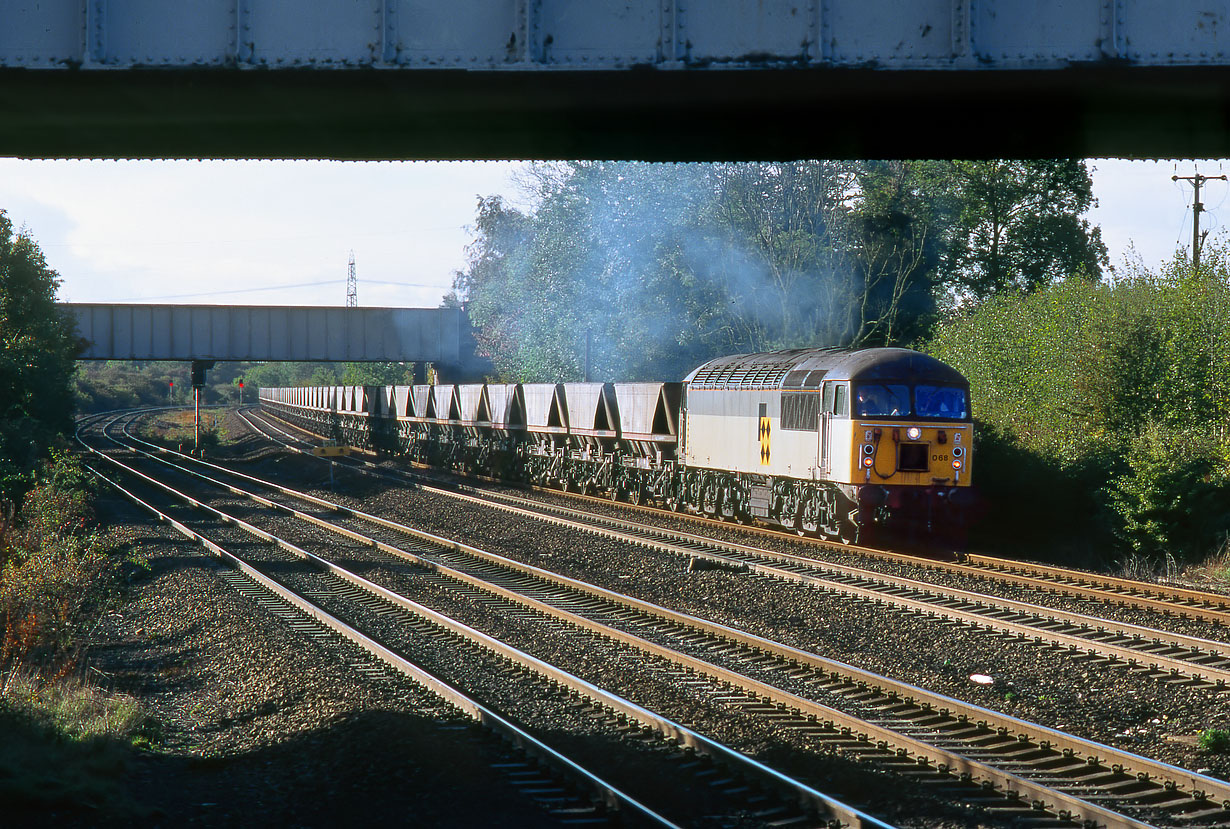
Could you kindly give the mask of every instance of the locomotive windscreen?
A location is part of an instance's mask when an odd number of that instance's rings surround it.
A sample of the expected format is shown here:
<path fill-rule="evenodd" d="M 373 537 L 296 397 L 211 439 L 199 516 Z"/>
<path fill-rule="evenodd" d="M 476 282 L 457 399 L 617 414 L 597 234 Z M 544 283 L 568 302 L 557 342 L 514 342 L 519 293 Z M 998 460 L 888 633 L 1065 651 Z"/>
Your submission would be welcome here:
<path fill-rule="evenodd" d="M 933 417 L 951 419 L 965 419 L 968 415 L 965 389 L 941 386 L 918 385 L 915 389 L 915 400 L 916 414 L 921 417 Z"/>
<path fill-rule="evenodd" d="M 882 416 L 903 417 L 911 414 L 910 395 L 909 386 L 902 384 L 864 384 L 859 387 L 856 394 L 858 416 Z"/>
<path fill-rule="evenodd" d="M 954 420 L 964 420 L 968 418 L 967 396 L 965 389 L 948 386 L 920 385 L 912 387 L 906 384 L 888 383 L 865 383 L 858 386 L 855 395 L 857 416 L 868 417 L 915 417 Z"/>

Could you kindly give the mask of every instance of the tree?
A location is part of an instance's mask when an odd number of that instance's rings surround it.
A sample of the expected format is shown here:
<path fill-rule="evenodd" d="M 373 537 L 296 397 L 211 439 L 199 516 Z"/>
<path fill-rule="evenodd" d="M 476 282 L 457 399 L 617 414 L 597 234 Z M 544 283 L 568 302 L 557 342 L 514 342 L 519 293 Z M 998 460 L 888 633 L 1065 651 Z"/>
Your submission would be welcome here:
<path fill-rule="evenodd" d="M 861 164 L 858 179 L 859 197 L 856 201 L 851 245 L 859 253 L 854 259 L 863 277 L 863 302 L 867 307 L 860 315 L 860 330 L 852 340 L 870 345 L 890 345 L 915 342 L 924 338 L 931 330 L 937 317 L 936 290 L 937 270 L 942 253 L 942 234 L 937 212 L 930 203 L 926 192 L 920 188 L 909 162 L 872 162 Z"/>
<path fill-rule="evenodd" d="M 701 258 L 692 264 L 699 274 L 711 269 L 731 306 L 723 321 L 731 330 L 727 350 L 764 350 L 811 345 L 830 345 L 857 340 L 862 324 L 863 287 L 848 258 L 848 217 L 854 179 L 850 165 L 830 162 L 803 162 L 784 164 L 721 164 L 713 171 L 718 187 L 714 233 L 722 241 L 714 268 Z"/>
<path fill-rule="evenodd" d="M 69 433 L 73 427 L 75 359 L 82 349 L 72 316 L 55 306 L 55 295 L 59 282 L 58 275 L 49 269 L 39 246 L 24 232 L 14 235 L 12 224 L 5 212 L 0 210 L 0 498 L 15 498 L 27 489 L 38 460 L 44 457 L 56 436 Z"/>
<path fill-rule="evenodd" d="M 466 248 L 467 268 L 454 273 L 452 298 L 457 301 L 467 298 L 471 320 L 476 324 L 475 335 L 479 350 L 495 359 L 498 368 L 511 377 L 514 373 L 512 355 L 522 337 L 518 308 L 522 306 L 514 294 L 519 288 L 519 268 L 517 261 L 528 243 L 530 218 L 514 208 L 508 207 L 501 196 L 479 197 L 475 224 L 471 229 L 476 239 Z"/>
<path fill-rule="evenodd" d="M 1080 217 L 1094 204 L 1090 171 L 1080 159 L 916 162 L 912 165 L 920 186 L 927 193 L 945 228 L 945 253 L 940 268 L 940 278 L 959 299 L 979 301 L 1006 291 L 1031 291 L 1065 278 L 1078 276 L 1097 281 L 1109 259 L 1099 229 Z"/>
<path fill-rule="evenodd" d="M 467 267 L 455 276 L 455 300 L 466 302 L 484 351 L 508 380 L 575 380 L 585 376 L 587 353 L 591 378 L 654 379 L 678 377 L 709 357 L 723 354 L 822 345 L 909 345 L 927 337 L 944 292 L 975 301 L 1081 274 L 1096 279 L 1106 258 L 1098 233 L 1079 217 L 1091 204 L 1091 182 L 1082 162 L 865 162 L 803 161 L 783 163 L 662 164 L 581 162 L 533 164 L 522 181 L 532 206 L 517 210 L 497 197 L 480 200 Z"/>
<path fill-rule="evenodd" d="M 250 389 L 252 394 L 257 394 L 261 388 L 291 387 L 341 384 L 338 368 L 342 364 L 326 363 L 292 362 L 265 362 L 250 365 L 243 370 L 243 378 L 246 388 Z"/>
<path fill-rule="evenodd" d="M 409 385 L 413 383 L 413 363 L 383 362 L 341 363 L 342 369 L 341 385 Z"/>
<path fill-rule="evenodd" d="M 581 379 L 588 352 L 592 377 L 606 379 L 656 379 L 682 376 L 698 363 L 718 354 L 816 345 L 898 343 L 922 330 L 913 321 L 928 319 L 934 309 L 927 272 L 934 259 L 930 226 L 894 207 L 902 200 L 892 193 L 876 200 L 859 200 L 859 164 L 811 161 L 768 164 L 677 165 L 588 162 L 534 165 L 525 183 L 534 203 L 530 213 L 511 208 L 498 198 L 481 200 L 467 267 L 456 275 L 455 291 L 466 300 L 483 348 L 506 379 Z"/>

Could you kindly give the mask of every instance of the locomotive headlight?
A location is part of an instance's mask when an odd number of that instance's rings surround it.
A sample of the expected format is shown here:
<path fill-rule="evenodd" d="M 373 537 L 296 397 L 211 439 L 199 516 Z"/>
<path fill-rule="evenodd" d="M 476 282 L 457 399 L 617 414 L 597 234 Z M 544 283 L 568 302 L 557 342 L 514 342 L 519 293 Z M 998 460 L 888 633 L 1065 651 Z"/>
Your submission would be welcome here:
<path fill-rule="evenodd" d="M 873 465 L 873 458 L 869 456 L 865 456 L 863 459 L 863 466 L 869 468 Z"/>
<path fill-rule="evenodd" d="M 964 452 L 962 447 L 958 446 L 954 446 L 951 451 L 952 456 L 956 458 L 961 458 Z"/>
<path fill-rule="evenodd" d="M 864 444 L 861 448 L 863 455 L 868 456 L 872 455 L 874 452 L 874 447 L 870 444 Z"/>
<path fill-rule="evenodd" d="M 922 434 L 922 429 L 916 426 L 907 428 L 906 433 L 907 439 L 914 441 L 919 440 Z"/>
<path fill-rule="evenodd" d="M 963 466 L 963 461 L 960 459 L 954 459 L 952 462 L 952 467 L 956 470 L 961 470 Z"/>

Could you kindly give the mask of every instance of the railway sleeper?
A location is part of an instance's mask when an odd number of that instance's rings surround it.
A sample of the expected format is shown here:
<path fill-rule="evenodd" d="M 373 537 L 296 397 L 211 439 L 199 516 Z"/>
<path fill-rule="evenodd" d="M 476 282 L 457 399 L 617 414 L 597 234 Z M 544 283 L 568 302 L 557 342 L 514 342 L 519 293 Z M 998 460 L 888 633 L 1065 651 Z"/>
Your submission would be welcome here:
<path fill-rule="evenodd" d="M 864 748 L 866 747 L 862 747 L 862 746 L 861 744 L 859 748 Z"/>

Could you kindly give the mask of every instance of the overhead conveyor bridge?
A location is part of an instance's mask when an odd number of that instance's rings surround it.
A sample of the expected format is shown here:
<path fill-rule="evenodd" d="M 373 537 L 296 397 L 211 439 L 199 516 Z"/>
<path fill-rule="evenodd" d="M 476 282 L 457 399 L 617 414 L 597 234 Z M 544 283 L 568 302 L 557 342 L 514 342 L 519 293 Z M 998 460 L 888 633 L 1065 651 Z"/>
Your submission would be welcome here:
<path fill-rule="evenodd" d="M 67 303 L 61 306 L 75 314 L 79 333 L 87 344 L 80 358 L 90 360 L 272 361 L 329 362 L 398 362 L 433 363 L 440 371 L 453 376 L 481 376 L 484 363 L 475 357 L 472 329 L 462 308 L 368 308 L 285 306 L 233 306 Z"/>

